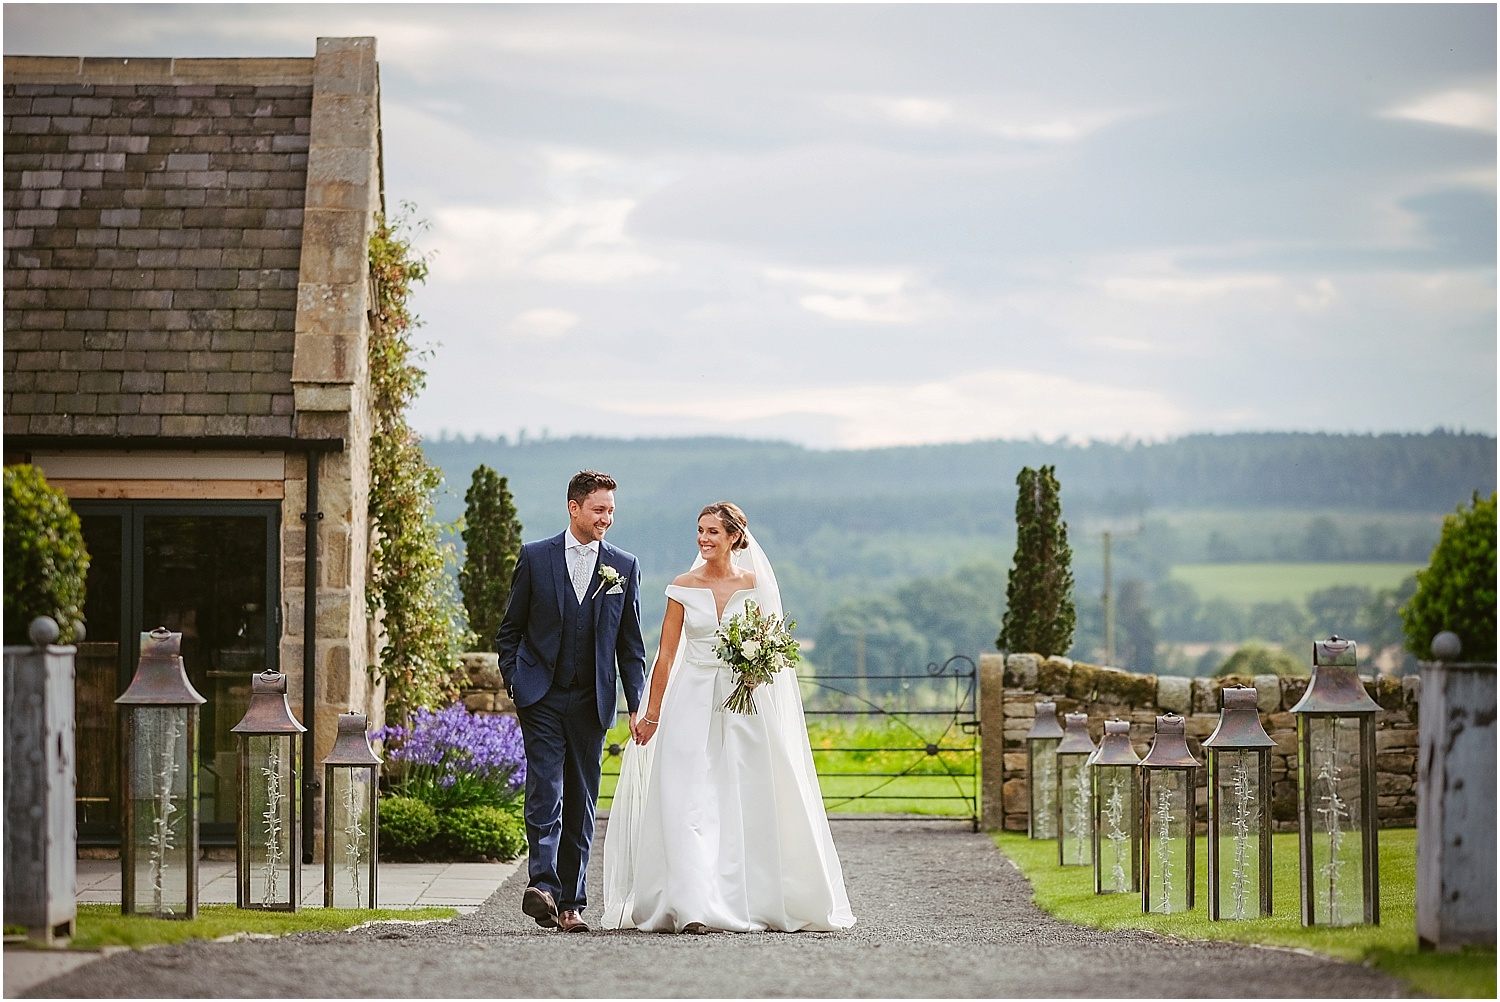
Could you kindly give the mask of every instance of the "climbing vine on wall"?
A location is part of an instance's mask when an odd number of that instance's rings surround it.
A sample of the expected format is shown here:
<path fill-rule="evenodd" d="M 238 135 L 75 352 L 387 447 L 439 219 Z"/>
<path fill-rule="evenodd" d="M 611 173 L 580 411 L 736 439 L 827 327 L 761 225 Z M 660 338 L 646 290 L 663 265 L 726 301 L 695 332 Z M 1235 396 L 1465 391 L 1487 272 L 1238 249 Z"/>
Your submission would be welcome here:
<path fill-rule="evenodd" d="M 428 262 L 413 249 L 410 206 L 403 206 L 403 214 L 393 219 L 378 217 L 368 253 L 376 298 L 369 346 L 372 428 L 371 437 L 369 513 L 372 525 L 368 614 L 381 619 L 386 641 L 375 669 L 387 684 L 387 702 L 391 714 L 401 719 L 418 707 L 436 707 L 455 695 L 462 680 L 456 655 L 466 644 L 467 634 L 448 563 L 454 559 L 451 545 L 443 542 L 431 499 L 441 480 L 440 471 L 426 463 L 419 438 L 407 422 L 406 411 L 425 384 L 424 353 L 413 346 L 410 335 L 421 324 L 409 307 L 414 286 L 428 276 Z"/>

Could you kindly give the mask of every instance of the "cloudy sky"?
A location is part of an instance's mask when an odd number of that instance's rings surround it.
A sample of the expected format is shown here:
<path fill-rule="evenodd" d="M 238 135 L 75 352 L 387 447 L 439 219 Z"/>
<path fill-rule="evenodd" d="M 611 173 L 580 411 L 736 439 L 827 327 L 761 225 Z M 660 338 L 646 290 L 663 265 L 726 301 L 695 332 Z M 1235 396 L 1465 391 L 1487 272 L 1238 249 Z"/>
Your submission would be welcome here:
<path fill-rule="evenodd" d="M 827 448 L 1007 437 L 1160 438 L 1197 430 L 1496 430 L 1496 12 L 1494 6 L 1195 6 L 67 5 L 4 5 L 5 53 L 105 55 L 311 55 L 317 35 L 376 35 L 381 59 L 387 202 L 414 202 L 433 271 L 416 304 L 438 349 L 414 420 L 425 433 L 727 434 L 785 438 Z"/>

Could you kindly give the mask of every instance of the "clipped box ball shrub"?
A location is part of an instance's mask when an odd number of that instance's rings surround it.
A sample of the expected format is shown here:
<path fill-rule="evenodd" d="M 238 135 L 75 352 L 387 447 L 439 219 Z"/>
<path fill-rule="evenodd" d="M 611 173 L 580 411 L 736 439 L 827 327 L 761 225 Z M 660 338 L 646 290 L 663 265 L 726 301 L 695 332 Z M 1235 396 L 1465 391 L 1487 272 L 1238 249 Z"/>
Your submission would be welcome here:
<path fill-rule="evenodd" d="M 437 812 L 428 803 L 409 797 L 391 796 L 381 798 L 379 810 L 379 831 L 382 848 L 387 847 L 398 850 L 417 850 L 431 842 L 439 834 L 439 822 Z"/>
<path fill-rule="evenodd" d="M 60 629 L 59 644 L 75 643 L 81 632 L 88 558 L 79 521 L 65 495 L 49 486 L 40 470 L 27 463 L 4 468 L 4 639 L 7 644 L 26 644 L 28 624 L 38 616 L 51 616 Z"/>
<path fill-rule="evenodd" d="M 515 858 L 527 849 L 525 824 L 517 814 L 504 808 L 485 805 L 456 809 L 443 814 L 439 820 L 442 833 L 458 852 L 468 855 L 480 855 L 505 861 Z"/>

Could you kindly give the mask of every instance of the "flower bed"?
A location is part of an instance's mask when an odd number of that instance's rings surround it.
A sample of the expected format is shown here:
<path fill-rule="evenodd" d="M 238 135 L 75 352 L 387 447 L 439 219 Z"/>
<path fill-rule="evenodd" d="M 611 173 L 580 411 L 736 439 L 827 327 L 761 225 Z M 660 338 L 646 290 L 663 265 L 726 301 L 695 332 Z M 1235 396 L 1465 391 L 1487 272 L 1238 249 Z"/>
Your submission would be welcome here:
<path fill-rule="evenodd" d="M 380 811 L 381 858 L 394 861 L 506 861 L 526 850 L 525 828 L 520 811 L 526 764 L 520 729 L 514 717 L 472 715 L 462 704 L 455 704 L 441 711 L 418 710 L 408 724 L 382 728 L 373 736 L 385 742 L 390 794 L 382 800 Z"/>

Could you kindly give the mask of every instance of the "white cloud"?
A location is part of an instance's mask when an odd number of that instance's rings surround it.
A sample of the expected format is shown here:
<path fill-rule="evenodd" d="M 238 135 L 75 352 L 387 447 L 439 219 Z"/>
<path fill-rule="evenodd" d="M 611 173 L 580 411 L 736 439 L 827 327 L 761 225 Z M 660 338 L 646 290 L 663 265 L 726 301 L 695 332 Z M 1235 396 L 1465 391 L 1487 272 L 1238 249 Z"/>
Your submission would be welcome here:
<path fill-rule="evenodd" d="M 1078 380 L 1065 376 L 1006 369 L 991 369 L 913 385 L 885 384 L 810 387 L 761 393 L 720 392 L 689 398 L 680 392 L 643 394 L 614 405 L 620 413 L 644 417 L 675 416 L 744 426 L 804 417 L 808 422 L 833 419 L 836 445 L 849 448 L 866 448 L 943 441 L 967 441 L 997 438 L 1121 437 L 1160 438 L 1186 429 L 1186 414 L 1160 393 Z"/>
<path fill-rule="evenodd" d="M 634 199 L 602 199 L 593 201 L 535 207 L 491 208 L 480 206 L 454 206 L 435 209 L 433 243 L 438 253 L 433 265 L 434 279 L 459 282 L 474 278 L 524 276 L 573 285 L 611 284 L 668 270 L 672 266 L 639 250 L 625 232 L 626 219 L 637 204 Z"/>
<path fill-rule="evenodd" d="M 1076 141 L 1112 123 L 1137 113 L 1123 110 L 1079 109 L 1060 111 L 1028 99 L 969 98 L 943 99 L 913 96 L 857 95 L 837 95 L 824 100 L 825 106 L 840 116 L 859 121 L 886 122 L 910 128 L 951 130 L 1024 142 L 1060 143 Z"/>
<path fill-rule="evenodd" d="M 910 324 L 929 317 L 942 310 L 941 297 L 923 288 L 915 276 L 906 272 L 883 270 L 800 270 L 774 267 L 766 269 L 765 275 L 775 283 L 799 285 L 813 290 L 797 298 L 798 304 L 807 310 L 833 320 L 885 324 Z"/>
<path fill-rule="evenodd" d="M 1308 313 L 1315 313 L 1323 311 L 1339 300 L 1339 292 L 1333 281 L 1325 277 L 1320 278 L 1313 282 L 1310 289 L 1295 295 L 1294 300 L 1298 308 Z"/>
<path fill-rule="evenodd" d="M 1241 292 L 1275 290 L 1281 283 L 1275 276 L 1255 275 L 1239 275 L 1198 278 L 1177 276 L 1115 276 L 1104 279 L 1101 284 L 1106 294 L 1113 298 L 1153 304 L 1188 303 L 1219 298 Z"/>
<path fill-rule="evenodd" d="M 1497 115 L 1495 87 L 1492 80 L 1487 86 L 1447 90 L 1421 97 L 1382 112 L 1385 117 L 1399 118 L 1480 131 L 1495 133 Z"/>
<path fill-rule="evenodd" d="M 518 315 L 511 323 L 510 330 L 518 334 L 543 339 L 548 339 L 560 336 L 574 327 L 581 319 L 578 315 L 567 310 L 555 308 L 534 308 Z"/>

